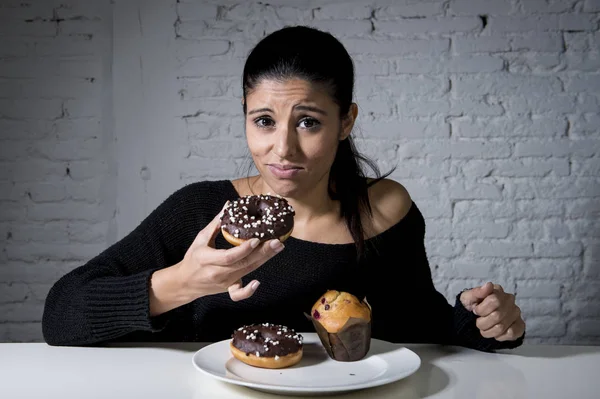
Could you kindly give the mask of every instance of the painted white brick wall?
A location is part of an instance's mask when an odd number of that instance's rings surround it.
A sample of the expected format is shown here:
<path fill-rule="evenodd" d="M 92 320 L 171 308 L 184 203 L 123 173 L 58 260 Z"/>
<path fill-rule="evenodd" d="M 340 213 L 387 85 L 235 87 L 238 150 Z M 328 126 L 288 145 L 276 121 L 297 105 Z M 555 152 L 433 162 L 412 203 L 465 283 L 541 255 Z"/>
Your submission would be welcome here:
<path fill-rule="evenodd" d="M 240 100 L 240 80 L 245 55 L 263 35 L 287 24 L 307 24 L 331 31 L 341 39 L 356 60 L 359 125 L 355 133 L 361 150 L 375 158 L 383 170 L 398 164 L 394 177 L 408 188 L 427 218 L 427 247 L 437 287 L 452 301 L 458 291 L 491 279 L 517 294 L 527 322 L 530 342 L 600 344 L 600 2 L 593 0 L 535 0 L 269 1 L 269 5 L 238 1 L 116 1 L 112 2 L 63 1 L 43 6 L 24 6 L 19 2 L 4 2 L 0 33 L 11 45 L 1 45 L 0 84 L 1 161 L 0 178 L 0 340 L 39 340 L 39 319 L 45 293 L 55 279 L 127 233 L 176 188 L 195 180 L 232 178 L 245 173 L 247 164 Z"/>

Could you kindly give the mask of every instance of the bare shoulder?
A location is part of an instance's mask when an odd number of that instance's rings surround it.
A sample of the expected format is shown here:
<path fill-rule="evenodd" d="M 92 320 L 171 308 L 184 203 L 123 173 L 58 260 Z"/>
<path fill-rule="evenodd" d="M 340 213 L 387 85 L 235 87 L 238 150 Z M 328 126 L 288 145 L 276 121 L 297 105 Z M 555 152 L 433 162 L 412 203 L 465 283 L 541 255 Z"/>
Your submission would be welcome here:
<path fill-rule="evenodd" d="M 395 225 L 405 217 L 411 208 L 412 203 L 412 199 L 406 188 L 400 183 L 390 179 L 383 179 L 369 187 L 369 199 L 373 212 L 373 218 L 372 222 L 373 230 L 372 234 L 378 234 Z"/>

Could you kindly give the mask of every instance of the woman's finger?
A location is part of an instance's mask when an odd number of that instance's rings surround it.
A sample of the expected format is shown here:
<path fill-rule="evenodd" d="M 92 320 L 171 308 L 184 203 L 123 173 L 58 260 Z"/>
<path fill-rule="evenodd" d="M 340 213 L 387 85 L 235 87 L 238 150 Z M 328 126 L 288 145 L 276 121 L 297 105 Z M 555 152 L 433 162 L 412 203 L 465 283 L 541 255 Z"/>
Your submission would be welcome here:
<path fill-rule="evenodd" d="M 252 281 L 244 287 L 242 284 L 241 278 L 240 280 L 228 287 L 229 297 L 234 301 L 239 301 L 244 300 L 250 298 L 254 294 L 260 283 L 256 280 Z"/>
<path fill-rule="evenodd" d="M 501 341 L 512 341 L 517 339 L 522 336 L 525 330 L 525 325 L 524 321 L 520 318 L 518 318 L 504 333 L 494 339 Z"/>
<path fill-rule="evenodd" d="M 237 262 L 236 267 L 239 269 L 248 269 L 252 270 L 258 267 L 284 249 L 284 245 L 278 240 L 274 239 L 263 243 L 254 251 L 245 258 Z"/>
<path fill-rule="evenodd" d="M 482 336 L 486 338 L 495 338 L 504 335 L 508 329 L 512 326 L 515 321 L 519 319 L 520 313 L 516 309 L 512 309 L 508 314 L 494 325 L 487 329 L 480 329 Z"/>
<path fill-rule="evenodd" d="M 496 290 L 495 290 L 489 295 L 480 303 L 473 308 L 473 311 L 477 316 L 484 317 L 489 315 L 500 308 L 505 299 L 505 295 Z"/>
<path fill-rule="evenodd" d="M 208 258 L 206 262 L 222 266 L 232 266 L 240 262 L 247 257 L 257 248 L 260 243 L 258 239 L 253 238 L 237 246 L 227 249 L 219 249 L 211 251 L 208 251 L 203 255 Z"/>

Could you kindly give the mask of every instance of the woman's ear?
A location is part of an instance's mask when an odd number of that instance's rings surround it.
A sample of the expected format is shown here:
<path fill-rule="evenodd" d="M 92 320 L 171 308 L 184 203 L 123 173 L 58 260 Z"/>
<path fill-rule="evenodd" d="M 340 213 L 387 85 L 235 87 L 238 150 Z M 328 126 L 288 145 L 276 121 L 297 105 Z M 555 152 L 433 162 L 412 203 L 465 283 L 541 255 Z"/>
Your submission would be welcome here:
<path fill-rule="evenodd" d="M 347 115 L 343 117 L 342 122 L 342 126 L 341 133 L 339 139 L 341 141 L 345 140 L 350 134 L 352 130 L 357 117 L 358 112 L 358 108 L 356 103 L 352 103 L 350 107 L 349 111 Z"/>

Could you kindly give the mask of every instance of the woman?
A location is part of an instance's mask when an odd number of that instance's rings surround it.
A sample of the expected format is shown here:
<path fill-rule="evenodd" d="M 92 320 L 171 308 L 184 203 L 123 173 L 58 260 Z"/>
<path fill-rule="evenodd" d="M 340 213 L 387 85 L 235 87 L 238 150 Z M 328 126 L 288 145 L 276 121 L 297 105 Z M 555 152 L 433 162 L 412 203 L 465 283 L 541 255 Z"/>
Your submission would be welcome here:
<path fill-rule="evenodd" d="M 485 351 L 519 346 L 526 329 L 513 295 L 504 293 L 501 287 L 490 283 L 459 293 L 454 307 L 434 288 L 424 246 L 424 218 L 402 185 L 384 177 L 366 179 L 360 166 L 363 159 L 354 148 L 350 134 L 357 116 L 357 105 L 352 102 L 354 78 L 353 63 L 342 44 L 331 35 L 306 27 L 288 27 L 267 36 L 250 53 L 243 72 L 243 107 L 248 145 L 259 175 L 230 181 L 206 181 L 188 185 L 174 193 L 125 238 L 58 281 L 48 294 L 43 321 L 43 333 L 49 345 L 89 345 L 109 341 L 215 341 L 229 338 L 233 330 L 241 325 L 266 322 L 283 324 L 300 331 L 312 331 L 312 325 L 303 315 L 328 288 L 346 291 L 367 299 L 373 308 L 373 337 L 394 342 L 427 342 L 462 345 Z M 259 245 L 254 239 L 234 248 L 219 233 L 219 216 L 226 202 L 245 195 L 270 193 L 283 195 L 296 210 L 293 234 L 284 244 L 275 239 Z"/>

